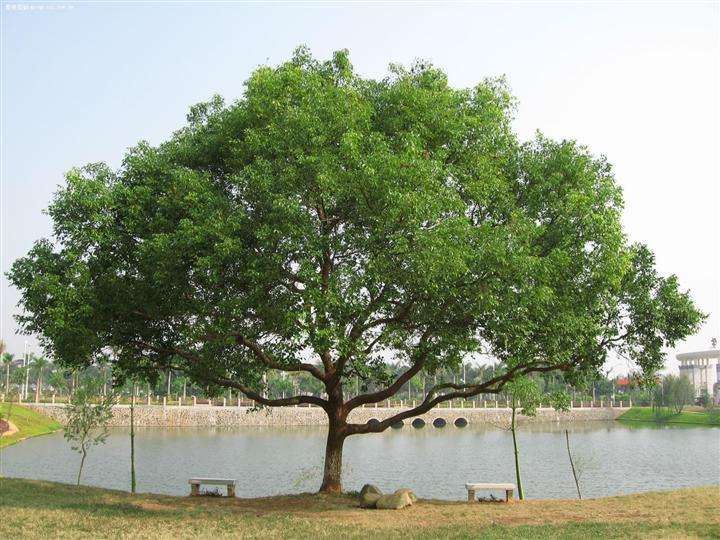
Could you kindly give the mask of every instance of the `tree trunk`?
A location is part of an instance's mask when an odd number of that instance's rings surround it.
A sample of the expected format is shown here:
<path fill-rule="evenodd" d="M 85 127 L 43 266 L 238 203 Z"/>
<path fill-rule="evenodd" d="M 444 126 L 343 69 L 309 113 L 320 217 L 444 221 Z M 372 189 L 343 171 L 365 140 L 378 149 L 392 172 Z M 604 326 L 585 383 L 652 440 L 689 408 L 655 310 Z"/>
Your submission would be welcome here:
<path fill-rule="evenodd" d="M 331 419 L 329 424 L 326 448 L 323 479 L 319 492 L 327 493 L 342 493 L 342 457 L 345 435 L 339 433 L 339 426 Z"/>
<path fill-rule="evenodd" d="M 75 485 L 79 486 L 84 463 L 86 455 L 86 449 L 84 443 L 81 445 L 82 455 L 79 469 L 77 479 L 77 484 Z"/>
<path fill-rule="evenodd" d="M 42 369 L 40 369 L 36 381 L 36 390 L 35 403 L 39 403 L 41 395 L 42 377 Z"/>
<path fill-rule="evenodd" d="M 516 481 L 518 489 L 518 496 L 520 500 L 524 500 L 524 494 L 521 479 L 519 460 L 519 453 L 516 434 L 516 403 L 514 397 L 512 403 L 511 428 L 513 442 L 516 477 Z"/>
<path fill-rule="evenodd" d="M 326 410 L 328 417 L 328 432 L 326 446 L 323 480 L 319 491 L 325 493 L 342 493 L 342 456 L 344 441 L 348 434 L 346 421 L 347 415 L 344 406 L 342 386 L 336 381 L 335 385 L 326 385 L 329 403 Z"/>
<path fill-rule="evenodd" d="M 135 383 L 133 385 L 130 407 L 130 450 L 131 472 L 131 493 L 135 494 L 136 490 L 135 459 L 134 430 L 134 419 L 135 387 Z"/>

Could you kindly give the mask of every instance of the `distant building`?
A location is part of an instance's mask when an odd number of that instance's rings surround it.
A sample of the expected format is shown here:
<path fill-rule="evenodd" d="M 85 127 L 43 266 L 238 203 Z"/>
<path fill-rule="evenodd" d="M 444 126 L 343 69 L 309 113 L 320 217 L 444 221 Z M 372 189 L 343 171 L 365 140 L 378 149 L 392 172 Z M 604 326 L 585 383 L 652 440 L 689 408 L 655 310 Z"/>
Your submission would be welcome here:
<path fill-rule="evenodd" d="M 708 395 L 713 397 L 717 403 L 720 399 L 720 386 L 717 381 L 720 381 L 720 350 L 716 349 L 678 354 L 676 357 L 680 364 L 680 375 L 686 375 L 695 386 L 696 396 L 700 396 L 705 389 Z"/>
<path fill-rule="evenodd" d="M 636 386 L 636 382 L 632 375 L 626 376 L 619 376 L 615 378 L 614 382 L 614 386 L 615 390 L 619 393 L 624 394 L 628 393 L 632 388 Z"/>
<path fill-rule="evenodd" d="M 626 391 L 630 388 L 632 382 L 629 377 L 618 377 L 616 380 L 616 385 L 619 390 Z"/>

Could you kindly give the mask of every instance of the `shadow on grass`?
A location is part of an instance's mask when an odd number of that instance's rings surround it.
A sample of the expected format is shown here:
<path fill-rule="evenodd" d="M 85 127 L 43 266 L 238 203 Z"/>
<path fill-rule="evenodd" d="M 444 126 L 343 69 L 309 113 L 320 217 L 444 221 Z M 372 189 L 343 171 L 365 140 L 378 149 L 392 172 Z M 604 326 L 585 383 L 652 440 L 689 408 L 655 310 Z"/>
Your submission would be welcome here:
<path fill-rule="evenodd" d="M 295 512 L 310 513 L 314 512 L 341 511 L 358 508 L 357 498 L 349 494 L 337 495 L 311 494 L 286 495 L 262 498 L 190 497 L 180 497 L 150 494 L 138 494 L 134 496 L 124 491 L 36 480 L 3 477 L 0 481 L 0 508 L 48 509 L 67 510 L 90 513 L 94 516 L 113 517 L 134 517 L 138 518 L 184 516 L 211 512 L 220 514 L 227 512 L 257 515 L 257 516 L 277 513 L 290 514 Z"/>
<path fill-rule="evenodd" d="M 184 513 L 187 509 L 181 509 L 170 506 L 164 507 L 162 502 L 139 497 L 136 502 L 113 500 L 114 497 L 123 498 L 130 497 L 128 493 L 120 491 L 111 491 L 99 488 L 33 480 L 2 478 L 0 482 L 0 508 L 49 509 L 81 511 L 108 517 L 149 517 L 155 515 L 169 515 L 175 513 Z"/>

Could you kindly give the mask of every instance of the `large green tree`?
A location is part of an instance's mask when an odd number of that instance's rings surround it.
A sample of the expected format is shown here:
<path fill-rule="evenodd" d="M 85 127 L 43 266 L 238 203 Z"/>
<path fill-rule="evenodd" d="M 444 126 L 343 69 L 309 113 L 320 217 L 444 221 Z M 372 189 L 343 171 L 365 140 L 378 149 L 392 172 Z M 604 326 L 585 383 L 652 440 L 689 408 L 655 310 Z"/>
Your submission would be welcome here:
<path fill-rule="evenodd" d="M 261 406 L 309 404 L 326 410 L 329 422 L 322 491 L 341 491 L 342 444 L 348 436 L 383 431 L 399 420 L 414 417 L 447 400 L 498 392 L 517 376 L 560 369 L 570 381 L 599 369 L 614 348 L 650 372 L 662 365 L 661 349 L 694 331 L 703 317 L 673 277 L 658 277 L 650 250 L 627 242 L 621 227 L 622 196 L 608 163 L 572 141 L 555 142 L 541 136 L 521 144 L 511 129 L 514 102 L 503 80 L 485 80 L 472 89 L 453 89 L 442 71 L 424 62 L 408 68 L 393 66 L 382 81 L 359 77 L 344 50 L 322 63 L 300 47 L 290 61 L 276 67 L 260 67 L 249 77 L 242 97 L 230 105 L 218 98 L 191 108 L 187 125 L 158 147 L 142 142 L 128 151 L 118 171 L 97 163 L 70 171 L 48 210 L 54 224 L 54 239 L 38 241 L 27 256 L 15 262 L 8 276 L 22 294 L 20 322 L 26 331 L 38 334 L 47 352 L 64 365 L 81 367 L 111 349 L 115 373 L 151 377 L 172 368 L 204 386 L 235 388 Z M 459 366 L 480 351 L 494 355 L 500 363 L 492 376 L 470 383 L 439 383 L 427 389 L 423 402 L 373 425 L 348 421 L 352 409 L 389 398 L 416 375 Z M 263 387 L 267 370 L 307 373 L 319 381 L 324 394 L 268 398 Z M 344 394 L 359 379 L 366 389 L 352 399 Z M 387 361 L 406 365 L 399 377 L 391 377 Z"/>

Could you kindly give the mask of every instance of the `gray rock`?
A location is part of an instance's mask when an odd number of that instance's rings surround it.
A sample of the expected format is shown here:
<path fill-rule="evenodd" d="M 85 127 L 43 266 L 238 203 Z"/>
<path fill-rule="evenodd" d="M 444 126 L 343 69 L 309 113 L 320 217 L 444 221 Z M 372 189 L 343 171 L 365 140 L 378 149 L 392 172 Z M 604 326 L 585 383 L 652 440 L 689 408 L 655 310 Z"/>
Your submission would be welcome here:
<path fill-rule="evenodd" d="M 360 492 L 361 497 L 367 493 L 371 493 L 381 495 L 383 494 L 381 490 L 374 485 L 370 484 L 365 484 L 362 488 Z"/>
<path fill-rule="evenodd" d="M 395 510 L 403 508 L 412 504 L 410 497 L 405 491 L 401 493 L 395 493 L 388 495 L 384 495 L 379 498 L 376 503 L 376 508 L 379 509 L 396 509 Z"/>
<path fill-rule="evenodd" d="M 395 494 L 400 494 L 404 493 L 407 494 L 411 502 L 410 504 L 415 503 L 418 499 L 412 490 L 408 488 L 402 488 L 395 491 Z"/>
<path fill-rule="evenodd" d="M 376 493 L 372 493 L 368 492 L 360 496 L 360 506 L 363 508 L 375 508 L 377 501 L 383 496 Z"/>

